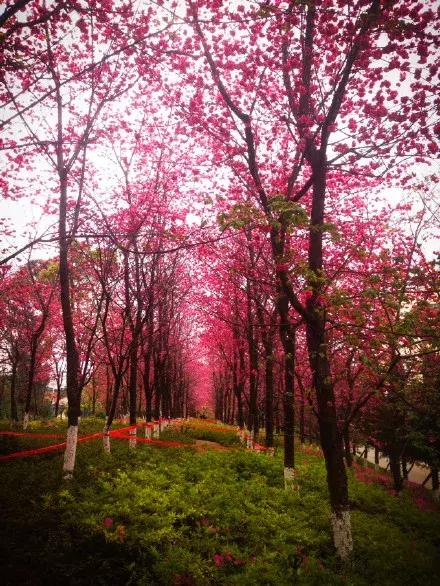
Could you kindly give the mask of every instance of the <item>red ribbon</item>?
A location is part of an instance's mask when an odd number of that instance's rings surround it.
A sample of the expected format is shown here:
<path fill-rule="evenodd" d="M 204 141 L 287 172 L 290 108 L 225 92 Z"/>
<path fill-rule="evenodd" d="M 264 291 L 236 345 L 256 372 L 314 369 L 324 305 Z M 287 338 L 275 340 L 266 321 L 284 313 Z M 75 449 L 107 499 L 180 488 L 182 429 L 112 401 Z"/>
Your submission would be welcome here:
<path fill-rule="evenodd" d="M 128 433 L 143 426 L 133 425 L 109 431 L 108 435 L 116 439 L 133 440 L 140 442 L 159 446 L 176 447 L 199 447 L 192 444 L 176 441 L 169 441 L 156 439 L 142 438 Z M 0 461 L 7 461 L 47 453 L 54 451 L 60 450 L 66 447 L 66 442 L 55 444 L 39 448 L 17 452 L 0 456 Z M 19 437 L 59 438 L 66 436 L 58 434 L 40 434 L 15 432 L 9 431 L 1 431 L 0 435 L 7 435 Z M 102 431 L 85 436 L 78 437 L 78 443 L 83 442 L 102 437 Z M 152 427 L 160 422 L 154 422 L 152 423 L 144 423 L 145 426 Z M 217 431 L 230 431 L 221 428 Z M 168 422 L 172 423 L 180 420 L 171 420 Z M 265 450 L 264 446 L 258 446 L 260 449 Z"/>
<path fill-rule="evenodd" d="M 65 448 L 66 442 L 58 444 L 54 444 L 47 446 L 30 450 L 22 451 L 0 456 L 0 461 L 5 461 L 37 455 L 47 453 L 61 449 Z M 82 442 L 90 440 L 95 438 L 102 437 L 102 432 L 91 434 L 91 435 L 79 437 L 77 441 Z M 27 435 L 33 435 L 32 433 Z"/>

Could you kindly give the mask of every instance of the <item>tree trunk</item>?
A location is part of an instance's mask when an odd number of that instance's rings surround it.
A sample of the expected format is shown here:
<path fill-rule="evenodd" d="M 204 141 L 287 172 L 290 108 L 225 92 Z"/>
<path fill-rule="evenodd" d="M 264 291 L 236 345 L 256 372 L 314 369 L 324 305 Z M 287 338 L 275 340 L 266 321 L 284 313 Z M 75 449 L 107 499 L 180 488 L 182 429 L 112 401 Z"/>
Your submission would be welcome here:
<path fill-rule="evenodd" d="M 137 394 L 138 399 L 137 412 L 137 417 L 141 418 L 142 416 L 142 407 L 143 397 L 142 388 L 139 383 L 138 385 Z"/>
<path fill-rule="evenodd" d="M 263 306 L 257 301 L 256 307 L 262 343 L 264 348 L 265 372 L 265 386 L 264 409 L 265 443 L 266 447 L 273 447 L 274 431 L 274 363 L 273 349 L 274 325 L 273 316 L 271 316 L 269 325 L 265 322 L 263 310 Z"/>
<path fill-rule="evenodd" d="M 61 395 L 61 383 L 57 376 L 56 385 L 57 383 L 57 391 L 55 404 L 55 408 L 54 413 L 55 417 L 58 417 L 59 410 L 59 406 Z"/>
<path fill-rule="evenodd" d="M 379 466 L 379 450 L 375 445 L 374 450 L 374 462 L 376 466 Z"/>
<path fill-rule="evenodd" d="M 14 358 L 12 364 L 12 370 L 10 382 L 10 400 L 11 420 L 14 427 L 18 422 L 18 415 L 16 397 L 17 372 L 17 359 Z"/>
<path fill-rule="evenodd" d="M 146 421 L 149 422 L 152 420 L 152 408 L 153 392 L 152 386 L 150 383 L 150 374 L 151 356 L 151 352 L 149 349 L 144 355 L 144 363 L 143 382 L 144 390 L 146 405 Z"/>
<path fill-rule="evenodd" d="M 103 431 L 103 444 L 104 452 L 108 454 L 112 453 L 111 452 L 110 436 L 109 431 L 110 431 L 108 426 L 106 425 L 105 424 Z"/>
<path fill-rule="evenodd" d="M 92 415 L 95 415 L 96 413 L 96 402 L 97 396 L 96 381 L 94 375 L 92 378 Z"/>
<path fill-rule="evenodd" d="M 331 382 L 330 370 L 327 355 L 323 329 L 308 326 L 309 347 L 312 358 L 312 368 L 318 404 L 320 438 L 326 465 L 328 486 L 332 511 L 332 523 L 335 546 L 339 556 L 343 559 L 347 559 L 350 555 L 352 550 L 351 523 L 348 502 L 348 491 L 347 478 L 344 464 L 342 439 L 337 427 L 337 419 L 333 386 Z"/>
<path fill-rule="evenodd" d="M 70 287 L 69 251 L 69 239 L 67 235 L 67 174 L 61 159 L 58 163 L 58 169 L 60 177 L 59 257 L 60 298 L 66 345 L 66 386 L 68 401 L 68 428 L 63 468 L 65 480 L 71 478 L 73 474 L 75 463 L 79 418 L 81 414 L 80 406 L 81 402 L 81 390 L 78 385 L 79 359 L 76 345 L 72 311 Z M 61 158 L 62 146 L 61 141 L 58 146 L 58 154 Z"/>
<path fill-rule="evenodd" d="M 244 428 L 243 398 L 243 390 L 242 373 L 241 368 L 244 367 L 242 354 L 240 357 L 240 373 L 237 372 L 238 367 L 237 360 L 237 349 L 234 349 L 233 370 L 233 387 L 235 396 L 237 400 L 237 422 L 240 429 Z"/>
<path fill-rule="evenodd" d="M 258 350 L 254 332 L 254 318 L 252 308 L 252 295 L 250 282 L 248 279 L 246 282 L 247 306 L 247 333 L 248 341 L 249 363 L 249 421 L 248 425 L 253 434 L 253 439 L 256 440 L 259 432 L 258 407 L 257 403 L 258 395 L 257 377 L 258 367 Z"/>
<path fill-rule="evenodd" d="M 157 374 L 157 369 L 155 366 L 154 372 L 155 370 L 154 389 L 154 415 L 155 419 L 159 419 L 161 415 L 161 400 L 162 402 L 161 390 L 160 386 L 159 377 Z"/>
<path fill-rule="evenodd" d="M 407 462 L 405 454 L 403 454 L 401 458 L 402 473 L 402 477 L 404 481 L 407 481 L 408 479 L 409 470 L 408 469 L 408 462 Z"/>
<path fill-rule="evenodd" d="M 106 393 L 105 406 L 105 410 L 106 416 L 108 416 L 110 408 L 111 402 L 112 390 L 112 386 L 113 386 L 110 382 L 110 374 L 108 366 L 106 366 Z"/>
<path fill-rule="evenodd" d="M 288 303 L 288 299 L 281 288 L 278 288 L 277 304 L 277 308 L 280 319 L 279 326 L 279 331 L 284 353 L 284 392 L 283 399 L 284 421 L 284 475 L 286 488 L 293 488 L 294 484 L 295 457 L 294 450 L 294 378 L 295 356 L 295 331 L 289 321 Z"/>
<path fill-rule="evenodd" d="M 432 465 L 431 470 L 431 471 L 433 498 L 435 501 L 439 501 L 440 495 L 440 484 L 439 471 L 438 467 Z"/>
<path fill-rule="evenodd" d="M 300 439 L 301 445 L 305 445 L 305 411 L 304 398 L 302 394 L 301 399 L 300 407 L 299 420 L 299 429 Z"/>
<path fill-rule="evenodd" d="M 26 430 L 29 424 L 30 410 L 35 373 L 36 363 L 37 342 L 32 335 L 31 352 L 28 377 L 26 393 L 26 397 L 24 413 L 23 422 L 23 429 Z"/>
<path fill-rule="evenodd" d="M 64 457 L 64 464 L 63 468 L 64 474 L 64 479 L 69 479 L 72 477 L 76 460 L 76 453 L 78 434 L 78 424 L 76 425 L 69 425 L 68 428 L 66 442 L 66 447 Z"/>
<path fill-rule="evenodd" d="M 265 433 L 266 439 L 265 443 L 266 447 L 273 447 L 274 443 L 274 427 L 273 404 L 273 388 L 274 384 L 273 361 L 272 349 L 268 346 L 266 349 L 265 366 Z"/>
<path fill-rule="evenodd" d="M 325 327 L 325 310 L 320 301 L 321 290 L 323 283 L 323 230 L 326 183 L 326 162 L 324 155 L 316 155 L 313 161 L 314 180 L 308 257 L 312 278 L 308 280 L 313 292 L 307 301 L 308 314 L 306 323 L 308 352 L 314 387 L 316 391 L 317 399 L 320 437 L 326 465 L 328 486 L 332 513 L 332 525 L 335 548 L 340 558 L 346 560 L 350 557 L 353 547 L 348 499 L 348 490 L 346 470 L 344 464 L 342 439 L 338 429 L 334 390 L 328 355 Z"/>
<path fill-rule="evenodd" d="M 403 480 L 401 472 L 400 451 L 398 448 L 393 447 L 390 451 L 389 458 L 389 463 L 391 472 L 393 479 L 394 489 L 397 497 L 401 494 L 403 487 Z"/>
<path fill-rule="evenodd" d="M 2 415 L 3 411 L 3 405 L 5 386 L 5 379 L 3 375 L 0 375 L 0 412 Z"/>
<path fill-rule="evenodd" d="M 119 397 L 120 389 L 122 384 L 123 374 L 123 364 L 119 364 L 119 371 L 113 372 L 114 380 L 113 384 L 114 388 L 111 402 L 108 414 L 107 413 L 106 428 L 110 429 L 111 426 L 116 413 L 116 410 Z"/>
<path fill-rule="evenodd" d="M 344 449 L 346 466 L 350 468 L 352 467 L 352 455 L 350 447 L 350 433 L 348 425 L 345 425 L 343 435 Z"/>
<path fill-rule="evenodd" d="M 108 409 L 107 417 L 105 425 L 103 429 L 103 447 L 105 452 L 109 454 L 111 450 L 110 441 L 110 437 L 109 432 L 113 421 L 115 416 L 120 390 L 122 384 L 124 364 L 124 359 L 119 364 L 119 370 L 115 371 L 114 365 L 112 366 L 114 382 L 113 383 L 114 388 L 111 400 L 111 403 Z M 109 380 L 107 376 L 107 381 Z"/>
<path fill-rule="evenodd" d="M 298 383 L 300 393 L 299 426 L 299 432 L 301 445 L 305 444 L 306 437 L 305 424 L 305 389 L 301 378 L 298 372 L 296 370 L 295 374 L 296 380 Z"/>

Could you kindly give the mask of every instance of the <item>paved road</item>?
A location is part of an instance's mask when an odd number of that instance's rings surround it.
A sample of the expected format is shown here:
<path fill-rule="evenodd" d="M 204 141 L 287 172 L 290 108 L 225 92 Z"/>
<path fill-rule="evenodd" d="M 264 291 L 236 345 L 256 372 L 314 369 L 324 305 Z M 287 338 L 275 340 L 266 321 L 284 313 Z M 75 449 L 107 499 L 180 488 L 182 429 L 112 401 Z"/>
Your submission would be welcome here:
<path fill-rule="evenodd" d="M 422 463 L 416 463 L 413 467 L 408 477 L 409 481 L 419 484 L 422 484 L 425 479 L 429 473 L 430 470 L 429 467 Z M 379 457 L 379 466 L 384 469 L 386 469 L 389 461 L 387 457 Z M 367 460 L 372 463 L 374 463 L 374 449 L 368 449 L 368 456 Z M 424 486 L 428 489 L 432 489 L 432 484 L 430 479 Z M 362 454 L 365 448 L 361 447 L 357 449 L 358 456 Z"/>

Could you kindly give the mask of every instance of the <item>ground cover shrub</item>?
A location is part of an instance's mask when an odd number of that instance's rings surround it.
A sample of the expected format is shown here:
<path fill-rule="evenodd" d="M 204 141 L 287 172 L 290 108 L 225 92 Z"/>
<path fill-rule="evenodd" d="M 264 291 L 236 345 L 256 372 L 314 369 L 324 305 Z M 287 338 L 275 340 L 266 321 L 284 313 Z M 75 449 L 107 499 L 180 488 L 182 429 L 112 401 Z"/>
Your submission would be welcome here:
<path fill-rule="evenodd" d="M 310 524 L 307 514 L 292 516 L 287 512 L 298 498 L 295 494 L 286 495 L 279 480 L 279 486 L 275 489 L 272 472 L 281 480 L 281 461 L 270 460 L 263 455 L 240 452 L 227 454 L 213 452 L 197 454 L 190 450 L 161 450 L 153 448 L 150 452 L 138 450 L 129 458 L 143 464 L 134 470 L 119 468 L 113 474 L 90 468 L 88 475 L 97 474 L 97 485 L 73 490 L 63 490 L 58 493 L 57 502 L 50 505 L 65 511 L 63 518 L 64 524 L 82 529 L 88 536 L 101 534 L 104 541 L 120 542 L 130 549 L 140 548 L 148 552 L 151 565 L 146 575 L 139 566 L 131 571 L 143 574 L 137 579 L 149 579 L 156 584 L 169 584 L 183 576 L 195 584 L 236 583 L 234 577 L 252 585 L 255 576 L 261 574 L 269 584 L 288 584 L 296 574 L 298 546 L 319 551 L 322 544 L 329 551 L 328 535 L 318 534 L 306 527 Z M 268 469 L 261 463 L 265 459 L 268 464 Z M 255 474 L 249 472 L 256 467 Z"/>
<path fill-rule="evenodd" d="M 242 450 L 197 452 L 192 447 L 172 448 L 138 444 L 136 450 L 129 450 L 128 442 L 113 440 L 111 456 L 103 453 L 100 439 L 80 444 L 75 479 L 66 485 L 61 479 L 62 453 L 53 453 L 26 460 L 0 463 L 0 498 L 4 510 L 0 526 L 1 574 L 5 584 L 58 584 L 221 585 L 225 584 L 282 586 L 287 584 L 420 585 L 434 584 L 440 573 L 440 535 L 438 514 L 420 511 L 412 504 L 409 492 L 396 500 L 383 486 L 363 483 L 353 473 L 349 475 L 355 546 L 353 569 L 342 569 L 333 554 L 329 523 L 329 511 L 323 462 L 317 451 L 297 449 L 298 491 L 286 492 L 283 487 L 281 453 L 274 457 Z"/>
<path fill-rule="evenodd" d="M 67 429 L 67 419 L 55 418 L 54 417 L 49 419 L 31 419 L 28 426 L 27 432 L 44 433 L 66 433 Z M 103 422 L 101 418 L 97 417 L 83 417 L 80 422 L 79 428 L 81 436 L 83 435 L 103 430 Z M 18 422 L 14 427 L 9 420 L 4 419 L 0 421 L 0 430 L 22 431 L 22 421 Z M 120 427 L 126 425 L 128 425 L 118 421 L 113 423 L 113 427 Z"/>
<path fill-rule="evenodd" d="M 160 435 L 160 440 L 173 441 L 178 441 L 183 443 L 187 443 L 189 445 L 195 443 L 195 438 L 191 437 L 190 435 L 185 433 L 181 431 L 180 426 L 175 425 L 171 425 L 163 430 Z"/>
<path fill-rule="evenodd" d="M 175 426 L 183 435 L 194 439 L 205 440 L 215 442 L 227 447 L 238 447 L 242 444 L 237 434 L 237 429 L 232 427 L 228 428 L 222 426 L 221 430 L 216 430 L 211 423 L 211 425 L 204 427 L 200 425 L 189 423 L 182 423 Z"/>

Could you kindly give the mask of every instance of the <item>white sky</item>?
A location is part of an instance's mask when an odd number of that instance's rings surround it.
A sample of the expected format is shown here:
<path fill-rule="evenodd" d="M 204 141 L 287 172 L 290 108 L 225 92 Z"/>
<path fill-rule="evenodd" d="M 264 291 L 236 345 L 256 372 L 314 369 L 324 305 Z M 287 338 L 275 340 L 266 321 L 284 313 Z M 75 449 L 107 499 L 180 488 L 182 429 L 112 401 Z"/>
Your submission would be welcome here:
<path fill-rule="evenodd" d="M 2 240 L 1 248 L 6 252 L 1 253 L 0 257 L 6 256 L 41 234 L 47 230 L 52 226 L 56 229 L 57 217 L 43 215 L 39 206 L 30 204 L 26 199 L 16 201 L 4 200 L 0 200 L 0 217 L 6 220 L 16 233 L 12 236 L 8 236 Z M 393 206 L 402 201 L 403 191 L 399 188 L 386 188 L 381 193 L 384 199 L 384 203 Z M 57 254 L 57 250 L 56 243 L 49 246 L 45 246 L 44 250 L 38 247 L 38 252 L 34 253 L 34 256 L 43 257 L 49 257 Z M 425 253 L 432 257 L 433 252 L 438 250 L 438 242 L 431 240 L 425 247 Z M 192 226 L 200 224 L 200 216 L 190 212 L 187 216 L 187 221 L 188 225 Z M 26 252 L 21 255 L 21 260 L 26 259 Z"/>

